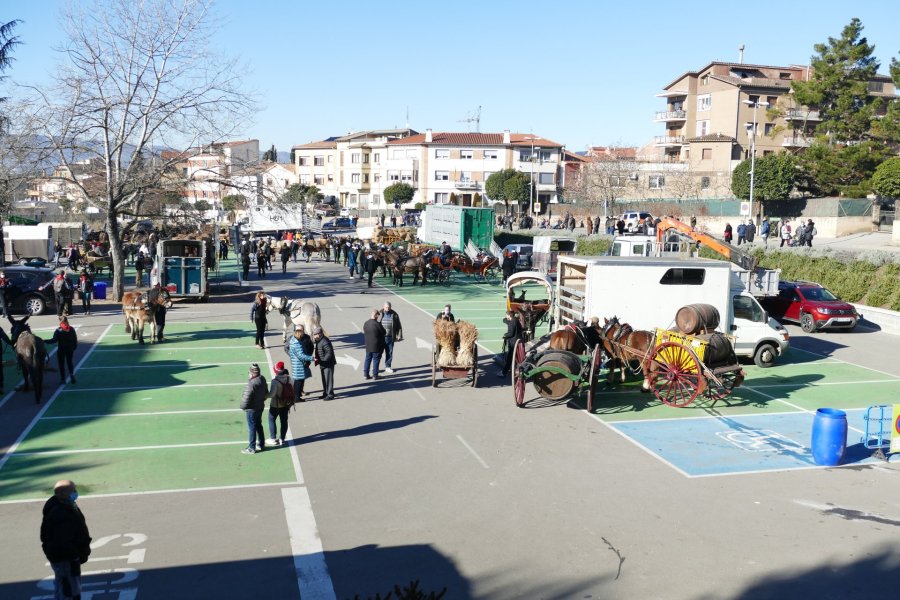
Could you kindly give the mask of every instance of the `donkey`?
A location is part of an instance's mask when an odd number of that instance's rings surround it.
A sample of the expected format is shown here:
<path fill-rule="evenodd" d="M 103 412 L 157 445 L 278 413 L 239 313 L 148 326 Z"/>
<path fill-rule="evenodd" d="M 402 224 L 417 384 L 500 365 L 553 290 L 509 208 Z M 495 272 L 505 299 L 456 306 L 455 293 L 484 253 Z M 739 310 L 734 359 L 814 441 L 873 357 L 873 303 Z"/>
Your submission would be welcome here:
<path fill-rule="evenodd" d="M 22 391 L 29 392 L 29 385 L 33 386 L 36 404 L 40 404 L 43 390 L 43 376 L 48 355 L 44 341 L 32 333 L 28 324 L 29 315 L 17 320 L 7 313 L 11 326 L 11 340 L 17 356 L 17 362 L 23 376 L 23 384 Z"/>

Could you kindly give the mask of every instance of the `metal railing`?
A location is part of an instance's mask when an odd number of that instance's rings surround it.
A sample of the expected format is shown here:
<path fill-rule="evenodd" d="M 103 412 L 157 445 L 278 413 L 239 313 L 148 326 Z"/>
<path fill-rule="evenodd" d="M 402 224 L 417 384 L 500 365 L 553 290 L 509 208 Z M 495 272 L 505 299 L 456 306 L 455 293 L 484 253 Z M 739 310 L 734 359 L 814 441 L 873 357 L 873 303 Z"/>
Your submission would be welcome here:
<path fill-rule="evenodd" d="M 655 112 L 655 121 L 683 120 L 687 119 L 687 115 L 686 111 L 680 110 L 674 111 L 661 111 Z"/>
<path fill-rule="evenodd" d="M 796 135 L 792 136 L 789 136 L 784 139 L 782 143 L 782 147 L 802 148 L 809 147 L 811 143 L 810 139 L 803 136 Z"/>
<path fill-rule="evenodd" d="M 464 180 L 454 182 L 454 184 L 457 189 L 466 190 L 476 190 L 480 189 L 480 185 L 478 181 Z"/>
<path fill-rule="evenodd" d="M 817 121 L 821 120 L 819 111 L 802 109 L 787 109 L 784 114 L 785 120 L 796 120 Z"/>
<path fill-rule="evenodd" d="M 680 145 L 684 144 L 685 140 L 685 136 L 656 136 L 654 139 L 654 143 L 657 145 Z"/>

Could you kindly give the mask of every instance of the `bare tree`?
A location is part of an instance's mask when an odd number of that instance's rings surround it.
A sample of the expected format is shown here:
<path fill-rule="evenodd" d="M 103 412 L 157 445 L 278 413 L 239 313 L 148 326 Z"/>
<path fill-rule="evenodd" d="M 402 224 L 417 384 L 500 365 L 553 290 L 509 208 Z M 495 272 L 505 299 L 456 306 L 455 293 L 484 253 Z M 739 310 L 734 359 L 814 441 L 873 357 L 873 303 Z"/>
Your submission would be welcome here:
<path fill-rule="evenodd" d="M 591 208 L 599 209 L 605 217 L 613 213 L 613 202 L 618 198 L 627 197 L 636 185 L 636 166 L 634 157 L 618 146 L 610 146 L 603 153 L 592 155 L 589 162 L 585 163 L 577 175 L 566 181 L 565 196 L 578 199 Z"/>
<path fill-rule="evenodd" d="M 142 0 L 95 0 L 87 8 L 74 2 L 64 15 L 66 37 L 53 89 L 34 89 L 36 111 L 33 116 L 59 163 L 68 166 L 78 159 L 97 158 L 100 165 L 100 190 L 86 188 L 77 180 L 70 182 L 81 188 L 88 202 L 105 212 L 113 262 L 113 299 L 120 299 L 124 291 L 124 255 L 121 241 L 121 219 L 134 214 L 148 192 L 160 190 L 177 158 L 163 159 L 161 150 L 169 148 L 192 148 L 204 141 L 230 138 L 245 125 L 255 106 L 254 98 L 243 90 L 235 62 L 215 55 L 209 47 L 213 23 L 210 0 Z"/>

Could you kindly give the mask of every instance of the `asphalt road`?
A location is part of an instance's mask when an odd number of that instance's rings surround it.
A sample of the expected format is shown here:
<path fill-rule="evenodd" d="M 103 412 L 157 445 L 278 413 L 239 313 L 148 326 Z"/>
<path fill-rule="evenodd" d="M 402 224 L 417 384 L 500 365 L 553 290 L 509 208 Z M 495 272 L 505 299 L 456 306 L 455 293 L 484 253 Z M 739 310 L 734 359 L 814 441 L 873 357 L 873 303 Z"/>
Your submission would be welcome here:
<path fill-rule="evenodd" d="M 269 276 L 265 290 L 318 301 L 324 325 L 345 363 L 336 372 L 337 400 L 304 402 L 290 417 L 297 484 L 113 495 L 80 498 L 97 546 L 91 563 L 93 590 L 120 591 L 119 598 L 298 598 L 368 598 L 418 579 L 425 591 L 448 589 L 446 598 L 852 598 L 891 597 L 900 560 L 896 526 L 900 525 L 900 476 L 895 463 L 688 479 L 588 414 L 569 405 L 516 409 L 508 383 L 495 376 L 491 358 L 483 355 L 478 389 L 451 380 L 431 389 L 430 352 L 416 344 L 415 337 L 431 340 L 431 318 L 388 290 L 351 281 L 343 269 L 316 261 L 285 277 Z M 37 538 L 42 501 L 1 503 L 0 598 L 34 598 L 52 594 L 36 583 L 49 574 Z M 900 376 L 900 338 L 878 332 L 806 335 L 792 327 L 794 347 Z M 366 381 L 352 359 L 363 359 L 361 329 L 370 309 L 390 298 L 403 320 L 406 341 L 396 345 L 395 373 L 377 382 Z M 38 412 L 31 398 L 15 393 L 0 408 L 0 448 L 9 449 Z M 180 305 L 169 313 L 170 322 L 246 321 L 248 305 L 211 303 L 207 305 Z M 76 317 L 84 355 L 119 314 L 112 310 L 89 318 Z M 271 331 L 271 361 L 283 360 L 279 332 Z M 58 473 L 50 459 L 41 475 L 49 481 L 78 474 Z M 263 358 L 247 336 L 247 363 Z M 36 325 L 51 326 L 52 316 L 33 319 Z M 56 385 L 55 375 L 48 375 L 48 390 Z M 310 390 L 320 390 L 317 373 Z"/>

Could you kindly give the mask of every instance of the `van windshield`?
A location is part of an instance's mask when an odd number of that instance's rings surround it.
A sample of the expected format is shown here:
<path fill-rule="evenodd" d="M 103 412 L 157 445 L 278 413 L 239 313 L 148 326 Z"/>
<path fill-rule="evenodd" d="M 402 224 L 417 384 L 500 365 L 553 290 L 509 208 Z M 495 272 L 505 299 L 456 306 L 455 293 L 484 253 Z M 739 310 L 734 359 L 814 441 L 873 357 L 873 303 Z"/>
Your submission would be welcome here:
<path fill-rule="evenodd" d="M 756 300 L 752 297 L 741 295 L 737 295 L 733 297 L 733 314 L 735 319 L 743 319 L 755 322 L 765 322 L 765 312 Z"/>

